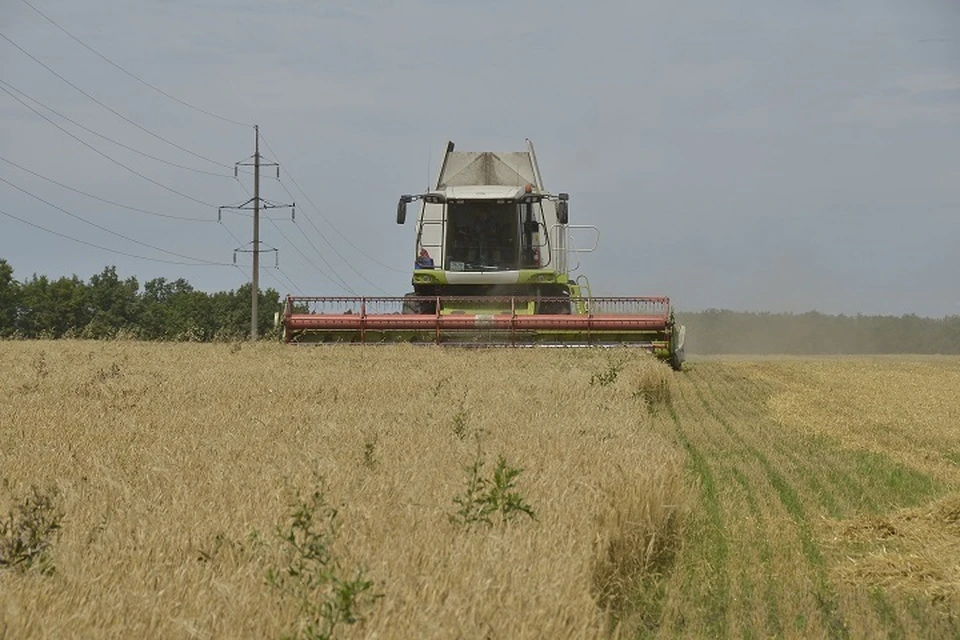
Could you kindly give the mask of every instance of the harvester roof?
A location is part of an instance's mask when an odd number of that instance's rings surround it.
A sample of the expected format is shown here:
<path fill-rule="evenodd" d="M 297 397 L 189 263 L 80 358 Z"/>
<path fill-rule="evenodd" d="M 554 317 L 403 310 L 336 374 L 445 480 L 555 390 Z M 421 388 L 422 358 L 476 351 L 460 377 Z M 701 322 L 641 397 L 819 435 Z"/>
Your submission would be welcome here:
<path fill-rule="evenodd" d="M 518 188 L 529 183 L 542 190 L 529 152 L 493 152 L 451 151 L 446 155 L 437 186 L 439 190 L 448 187 L 487 185 L 513 186 Z"/>

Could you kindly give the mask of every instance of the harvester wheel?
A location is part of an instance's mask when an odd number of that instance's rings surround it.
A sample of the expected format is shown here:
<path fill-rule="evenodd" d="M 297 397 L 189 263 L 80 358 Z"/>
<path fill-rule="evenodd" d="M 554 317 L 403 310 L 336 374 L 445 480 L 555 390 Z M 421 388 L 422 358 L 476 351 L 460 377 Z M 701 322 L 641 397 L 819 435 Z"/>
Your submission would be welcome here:
<path fill-rule="evenodd" d="M 675 325 L 671 332 L 671 346 L 670 363 L 673 370 L 680 371 L 685 358 L 685 327 L 682 325 Z"/>
<path fill-rule="evenodd" d="M 670 364 L 671 368 L 675 371 L 682 371 L 682 366 L 683 360 L 675 353 L 670 356 Z"/>

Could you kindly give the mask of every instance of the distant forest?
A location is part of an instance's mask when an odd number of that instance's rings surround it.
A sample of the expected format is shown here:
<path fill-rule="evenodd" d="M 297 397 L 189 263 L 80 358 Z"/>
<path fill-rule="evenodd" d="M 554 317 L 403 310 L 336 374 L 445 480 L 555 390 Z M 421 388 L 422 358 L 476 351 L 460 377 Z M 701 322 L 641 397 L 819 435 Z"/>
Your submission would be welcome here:
<path fill-rule="evenodd" d="M 140 285 L 135 277 L 120 279 L 112 265 L 85 281 L 76 276 L 54 279 L 35 275 L 22 281 L 15 280 L 12 266 L 0 258 L 0 338 L 76 338 L 107 339 L 122 336 L 147 340 L 193 341 L 234 340 L 249 335 L 251 286 L 247 284 L 231 291 L 211 293 L 195 290 L 186 280 L 157 278 Z M 687 352 L 697 354 L 951 354 L 960 354 L 960 316 L 925 318 L 914 315 L 893 316 L 829 315 L 814 311 L 798 314 L 741 312 L 715 309 L 698 312 L 677 312 L 677 320 L 686 325 Z M 271 287 L 259 293 L 259 332 L 267 340 L 280 336 L 273 323 L 274 313 L 280 310 L 282 296 Z"/>
<path fill-rule="evenodd" d="M 677 320 L 686 326 L 686 348 L 689 354 L 784 354 L 807 355 L 834 354 L 960 354 L 960 315 L 938 319 L 907 315 L 900 316 L 828 315 L 814 311 L 798 314 L 741 312 L 711 309 L 706 311 L 677 313 Z"/>
<path fill-rule="evenodd" d="M 186 280 L 157 278 L 146 282 L 141 289 L 135 277 L 120 279 L 112 265 L 86 282 L 76 276 L 54 279 L 35 275 L 23 281 L 14 280 L 12 266 L 0 258 L 0 338 L 74 338 L 107 339 L 122 336 L 147 340 L 202 341 L 237 339 L 250 335 L 251 285 L 247 284 L 233 291 L 211 293 L 195 290 Z M 280 307 L 280 294 L 273 289 L 265 289 L 258 296 L 258 328 L 263 337 L 275 337 L 274 314 Z"/>

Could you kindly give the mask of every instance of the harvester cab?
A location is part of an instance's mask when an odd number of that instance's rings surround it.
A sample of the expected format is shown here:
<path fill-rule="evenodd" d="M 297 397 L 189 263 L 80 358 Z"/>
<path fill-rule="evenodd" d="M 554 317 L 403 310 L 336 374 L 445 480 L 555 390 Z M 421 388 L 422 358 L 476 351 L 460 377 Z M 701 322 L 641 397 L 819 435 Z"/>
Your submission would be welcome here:
<path fill-rule="evenodd" d="M 435 186 L 423 194 L 401 196 L 397 208 L 396 223 L 405 224 L 410 204 L 418 203 L 411 292 L 402 298 L 288 298 L 283 320 L 286 341 L 415 342 L 466 345 L 548 345 L 552 346 L 631 345 L 647 349 L 679 370 L 684 358 L 684 328 L 676 324 L 667 297 L 592 297 L 583 275 L 572 278 L 570 258 L 578 252 L 570 244 L 569 195 L 549 192 L 544 188 L 532 143 L 522 152 L 458 151 L 448 142 Z"/>

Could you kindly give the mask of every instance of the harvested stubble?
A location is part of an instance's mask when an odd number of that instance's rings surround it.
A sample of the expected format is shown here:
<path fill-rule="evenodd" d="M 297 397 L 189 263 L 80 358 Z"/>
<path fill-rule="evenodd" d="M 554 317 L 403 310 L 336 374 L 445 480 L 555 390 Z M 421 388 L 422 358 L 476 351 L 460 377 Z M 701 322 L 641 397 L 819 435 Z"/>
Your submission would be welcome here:
<path fill-rule="evenodd" d="M 899 510 L 884 517 L 868 517 L 846 522 L 833 523 L 831 543 L 845 554 L 845 562 L 839 565 L 836 572 L 839 579 L 847 583 L 872 588 L 892 589 L 909 594 L 916 594 L 935 602 L 956 600 L 960 589 L 960 565 L 957 561 L 960 556 L 960 496 L 954 494 L 925 507 Z"/>
<path fill-rule="evenodd" d="M 266 570 L 283 564 L 275 528 L 287 516 L 294 492 L 323 488 L 341 526 L 333 551 L 348 570 L 361 566 L 381 596 L 360 625 L 342 628 L 344 637 L 606 637 L 637 623 L 634 590 L 667 572 L 688 496 L 681 451 L 649 430 L 648 388 L 659 388 L 671 373 L 654 360 L 632 354 L 613 385 L 590 385 L 591 376 L 611 366 L 608 352 L 543 350 L 462 351 L 404 347 L 289 348 L 276 345 L 181 345 L 67 342 L 0 342 L 0 508 L 33 485 L 56 488 L 65 514 L 61 538 L 51 551 L 56 574 L 0 572 L 0 632 L 15 637 L 274 637 L 297 628 L 298 607 L 265 582 Z M 465 527 L 450 520 L 479 446 L 490 472 L 499 453 L 522 471 L 516 486 L 537 514 L 505 525 Z"/>

